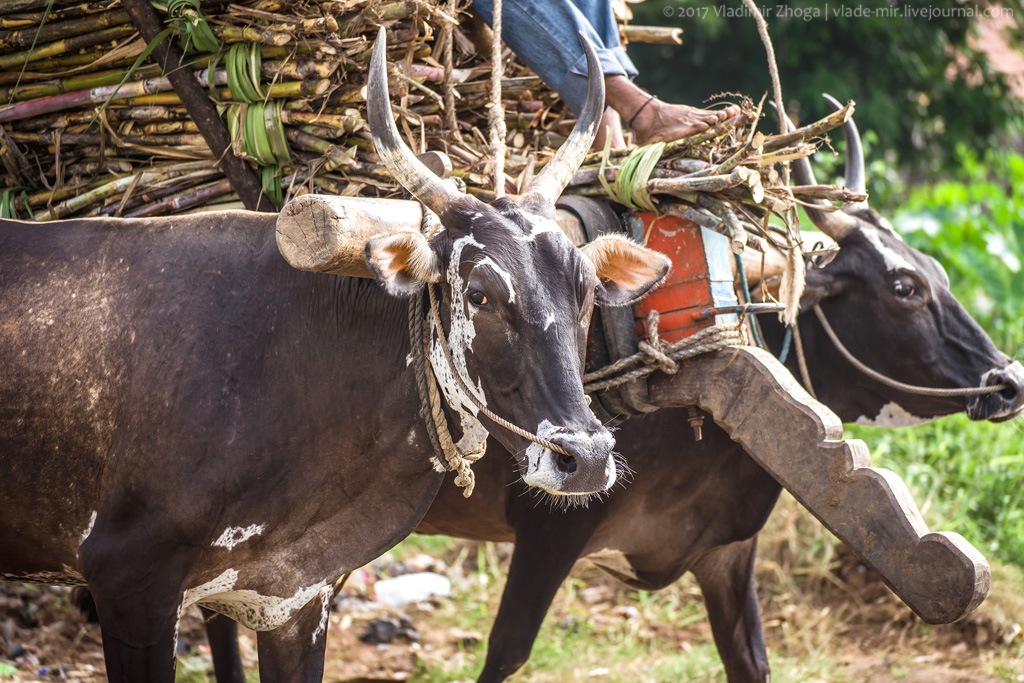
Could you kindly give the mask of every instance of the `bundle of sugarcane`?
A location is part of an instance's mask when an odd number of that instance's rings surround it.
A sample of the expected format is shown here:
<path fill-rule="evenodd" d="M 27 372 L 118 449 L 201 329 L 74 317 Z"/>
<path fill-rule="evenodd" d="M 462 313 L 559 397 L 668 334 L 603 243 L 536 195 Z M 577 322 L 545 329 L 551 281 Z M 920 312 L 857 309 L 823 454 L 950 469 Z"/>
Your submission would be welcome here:
<path fill-rule="evenodd" d="M 400 126 L 414 150 L 438 149 L 447 152 L 471 193 L 490 194 L 492 163 L 486 130 L 490 89 L 486 26 L 466 19 L 465 1 L 454 12 L 434 0 L 342 0 L 289 3 L 282 0 L 211 0 L 161 0 L 157 5 L 169 28 L 157 40 L 174 40 L 185 55 L 184 64 L 208 91 L 231 134 L 233 152 L 257 167 L 266 194 L 278 206 L 290 196 L 311 191 L 351 195 L 397 196 L 401 191 L 374 154 L 365 114 L 365 82 L 372 42 L 379 25 L 387 27 L 391 93 Z M 120 0 L 8 0 L 0 5 L 0 155 L 8 174 L 0 188 L 0 215 L 43 219 L 99 215 L 152 216 L 238 202 L 230 184 L 216 167 L 212 152 L 151 51 L 136 31 Z M 693 211 L 716 213 L 714 201 L 778 211 L 793 199 L 773 170 L 775 162 L 812 152 L 811 138 L 840 123 L 834 116 L 793 136 L 759 137 L 747 117 L 653 151 L 594 154 L 572 183 L 583 194 L 606 194 L 628 205 L 648 206 L 659 193 L 690 204 Z M 553 153 L 574 121 L 556 96 L 506 50 L 502 93 L 507 127 L 506 190 L 514 194 Z M 445 79 L 443 26 L 455 23 L 451 35 L 453 73 Z M 445 116 L 445 96 L 454 97 L 454 117 Z"/>

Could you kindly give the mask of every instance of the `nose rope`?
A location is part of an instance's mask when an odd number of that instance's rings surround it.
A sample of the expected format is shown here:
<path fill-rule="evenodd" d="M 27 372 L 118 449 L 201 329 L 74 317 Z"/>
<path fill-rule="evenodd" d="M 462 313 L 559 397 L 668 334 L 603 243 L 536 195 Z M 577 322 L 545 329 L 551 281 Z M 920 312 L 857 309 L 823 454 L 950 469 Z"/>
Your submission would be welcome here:
<path fill-rule="evenodd" d="M 564 448 L 553 442 L 525 430 L 497 415 L 487 408 L 469 387 L 454 364 L 441 323 L 433 285 L 427 284 L 430 307 L 439 343 L 448 365 L 460 388 L 480 411 L 490 419 L 507 430 L 551 450 L 566 456 L 571 456 Z"/>
<path fill-rule="evenodd" d="M 933 388 L 907 384 L 890 378 L 872 369 L 853 356 L 851 352 L 841 343 L 836 334 L 826 319 L 824 314 L 819 305 L 815 304 L 813 309 L 826 334 L 845 359 L 863 373 L 881 383 L 907 393 L 932 396 L 970 396 L 990 394 L 1009 388 L 1004 384 L 965 388 Z"/>

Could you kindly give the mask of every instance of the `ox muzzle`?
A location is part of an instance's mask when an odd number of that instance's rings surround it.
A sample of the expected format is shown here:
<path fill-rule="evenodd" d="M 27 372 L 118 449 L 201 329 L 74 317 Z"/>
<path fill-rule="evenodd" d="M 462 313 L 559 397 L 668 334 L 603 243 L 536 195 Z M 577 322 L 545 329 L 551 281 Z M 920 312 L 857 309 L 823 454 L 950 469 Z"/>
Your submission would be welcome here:
<path fill-rule="evenodd" d="M 967 403 L 967 415 L 972 420 L 986 420 L 994 422 L 1002 422 L 1018 416 L 1024 409 L 1024 367 L 1020 362 L 1014 361 L 1005 366 L 988 371 L 982 376 L 981 386 L 1004 385 L 1000 391 L 970 398 Z"/>
<path fill-rule="evenodd" d="M 557 444 L 569 454 L 557 453 L 536 443 L 530 445 L 526 450 L 525 471 L 522 478 L 527 485 L 539 488 L 553 495 L 566 496 L 583 495 L 606 490 L 615 483 L 617 476 L 616 460 L 613 451 L 615 441 L 608 429 L 599 425 L 593 428 L 572 430 L 551 424 L 545 419 L 538 428 L 538 435 Z"/>

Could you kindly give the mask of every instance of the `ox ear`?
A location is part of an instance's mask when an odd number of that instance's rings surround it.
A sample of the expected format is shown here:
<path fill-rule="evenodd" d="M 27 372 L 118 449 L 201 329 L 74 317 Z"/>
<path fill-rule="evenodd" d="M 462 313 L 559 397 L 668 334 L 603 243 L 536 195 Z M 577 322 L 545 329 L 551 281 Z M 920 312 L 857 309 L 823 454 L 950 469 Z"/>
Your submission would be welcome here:
<path fill-rule="evenodd" d="M 827 298 L 836 296 L 843 292 L 846 287 L 844 279 L 819 269 L 809 269 L 806 274 L 805 285 L 800 302 L 801 311 L 805 311 Z"/>
<path fill-rule="evenodd" d="M 629 305 L 640 299 L 663 280 L 670 269 L 671 261 L 664 255 L 639 245 L 620 235 L 605 235 L 583 247 L 582 251 L 593 263 L 600 282 L 597 293 L 598 304 L 612 307 Z"/>
<path fill-rule="evenodd" d="M 394 296 L 411 296 L 420 292 L 425 283 L 439 282 L 441 275 L 440 262 L 424 236 L 417 232 L 403 231 L 373 237 L 367 243 L 365 251 L 367 264 L 377 280 Z"/>

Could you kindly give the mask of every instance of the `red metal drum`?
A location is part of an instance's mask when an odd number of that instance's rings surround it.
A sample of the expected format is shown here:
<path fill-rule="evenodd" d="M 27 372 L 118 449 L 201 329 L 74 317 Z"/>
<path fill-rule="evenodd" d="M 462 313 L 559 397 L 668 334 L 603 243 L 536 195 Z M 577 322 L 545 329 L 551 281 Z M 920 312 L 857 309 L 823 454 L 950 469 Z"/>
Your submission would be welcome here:
<path fill-rule="evenodd" d="M 659 217 L 651 212 L 635 214 L 643 224 L 645 245 L 668 256 L 672 262 L 672 270 L 663 284 L 633 307 L 638 338 L 648 339 L 647 316 L 654 309 L 660 314 L 658 336 L 667 343 L 679 341 L 701 330 L 718 324 L 735 326 L 737 319 L 735 314 L 698 316 L 703 312 L 716 307 L 738 305 L 733 283 L 732 255 L 727 237 L 680 217 L 667 215 Z"/>

